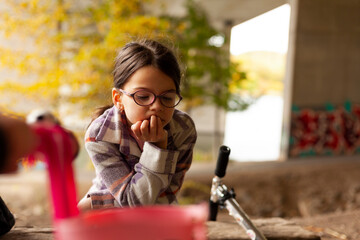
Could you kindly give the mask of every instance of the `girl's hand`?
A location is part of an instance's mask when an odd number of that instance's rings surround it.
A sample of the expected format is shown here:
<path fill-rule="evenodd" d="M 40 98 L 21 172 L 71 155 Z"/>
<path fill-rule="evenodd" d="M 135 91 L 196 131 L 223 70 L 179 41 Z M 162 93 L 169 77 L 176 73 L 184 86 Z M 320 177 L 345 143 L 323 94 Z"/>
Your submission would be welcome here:
<path fill-rule="evenodd" d="M 150 142 L 161 148 L 166 149 L 167 145 L 167 139 L 168 135 L 167 131 L 163 128 L 162 123 L 160 118 L 154 115 L 152 115 L 149 120 L 147 120 L 139 121 L 132 125 L 131 128 L 137 138 L 141 140 Z"/>

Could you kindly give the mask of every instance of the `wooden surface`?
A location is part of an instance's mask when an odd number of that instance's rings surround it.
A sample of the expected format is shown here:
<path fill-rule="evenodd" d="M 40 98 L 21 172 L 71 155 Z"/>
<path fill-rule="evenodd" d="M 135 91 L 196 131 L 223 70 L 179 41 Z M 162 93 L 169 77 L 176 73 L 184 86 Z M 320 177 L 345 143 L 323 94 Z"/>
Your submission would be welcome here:
<path fill-rule="evenodd" d="M 253 222 L 264 234 L 268 240 L 320 240 L 320 237 L 316 236 L 315 234 L 305 230 L 301 227 L 289 221 L 279 218 L 272 218 L 268 219 L 263 219 L 253 220 Z M 206 224 L 208 228 L 208 239 L 211 240 L 250 240 L 249 239 L 242 227 L 235 222 L 224 222 L 216 221 L 214 222 L 207 222 Z M 15 227 L 7 234 L 0 239 L 2 240 L 53 240 L 53 228 L 24 227 Z"/>
<path fill-rule="evenodd" d="M 306 230 L 290 221 L 285 220 L 280 218 L 270 218 L 268 219 L 263 219 L 251 220 L 254 224 L 265 236 L 269 240 L 320 240 L 321 238 L 313 233 Z M 208 230 L 208 240 L 249 240 L 249 238 L 244 230 L 238 223 L 234 222 L 220 222 L 207 222 Z"/>
<path fill-rule="evenodd" d="M 15 227 L 8 233 L 0 238 L 2 240 L 52 240 L 54 239 L 53 234 L 53 228 L 49 228 L 29 227 Z"/>

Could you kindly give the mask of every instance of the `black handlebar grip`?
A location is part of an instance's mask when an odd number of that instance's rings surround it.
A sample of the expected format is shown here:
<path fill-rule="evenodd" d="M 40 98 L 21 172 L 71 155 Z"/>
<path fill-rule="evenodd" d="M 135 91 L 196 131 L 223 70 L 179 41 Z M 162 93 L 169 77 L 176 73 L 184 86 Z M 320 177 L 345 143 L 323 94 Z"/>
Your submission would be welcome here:
<path fill-rule="evenodd" d="M 210 200 L 209 201 L 209 221 L 216 221 L 218 210 L 219 203 L 218 202 L 214 202 Z"/>
<path fill-rule="evenodd" d="M 229 147 L 222 145 L 219 149 L 219 153 L 217 161 L 217 163 L 215 171 L 215 175 L 219 177 L 220 178 L 224 177 L 225 175 L 228 162 L 229 161 L 230 149 Z"/>

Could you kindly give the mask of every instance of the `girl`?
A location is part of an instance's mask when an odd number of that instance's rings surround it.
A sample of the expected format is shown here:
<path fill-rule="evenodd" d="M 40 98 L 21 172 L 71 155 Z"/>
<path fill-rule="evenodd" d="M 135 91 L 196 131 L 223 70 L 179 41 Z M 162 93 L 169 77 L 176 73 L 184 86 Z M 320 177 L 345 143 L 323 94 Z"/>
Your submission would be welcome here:
<path fill-rule="evenodd" d="M 179 190 L 183 182 L 185 173 L 190 167 L 192 160 L 193 149 L 197 136 L 194 123 L 190 117 L 185 113 L 175 109 L 181 100 L 180 91 L 180 86 L 181 75 L 179 65 L 173 53 L 163 45 L 153 40 L 144 40 L 142 41 L 129 43 L 121 49 L 116 59 L 113 75 L 114 79 L 114 87 L 112 91 L 113 106 L 106 110 L 90 124 L 85 136 L 85 147 L 96 169 L 96 176 L 90 189 L 83 199 L 77 204 L 80 210 L 141 205 L 177 203 L 176 194 Z"/>

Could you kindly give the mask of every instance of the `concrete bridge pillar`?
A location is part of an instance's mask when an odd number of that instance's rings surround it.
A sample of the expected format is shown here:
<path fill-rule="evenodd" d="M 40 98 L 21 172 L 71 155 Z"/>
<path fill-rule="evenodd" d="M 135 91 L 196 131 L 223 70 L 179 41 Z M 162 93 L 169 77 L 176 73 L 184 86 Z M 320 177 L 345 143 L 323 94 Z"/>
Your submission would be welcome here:
<path fill-rule="evenodd" d="M 284 126 L 282 148 L 282 158 L 305 156 L 332 155 L 343 155 L 360 153 L 360 21 L 360 0 L 291 0 L 291 17 L 290 38 L 285 85 L 285 103 Z"/>

